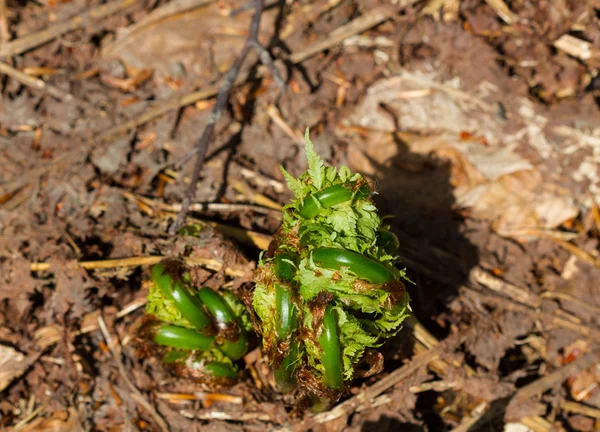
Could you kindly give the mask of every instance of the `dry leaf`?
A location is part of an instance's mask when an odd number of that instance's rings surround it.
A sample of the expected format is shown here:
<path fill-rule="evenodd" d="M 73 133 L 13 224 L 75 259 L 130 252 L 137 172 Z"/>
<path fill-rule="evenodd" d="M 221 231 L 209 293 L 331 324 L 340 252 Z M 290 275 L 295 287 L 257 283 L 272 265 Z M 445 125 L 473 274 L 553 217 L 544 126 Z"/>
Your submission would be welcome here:
<path fill-rule="evenodd" d="M 25 355 L 8 346 L 0 345 L 0 391 L 2 391 L 15 379 L 21 376 L 31 363 L 31 359 L 27 359 Z"/>
<path fill-rule="evenodd" d="M 27 424 L 21 431 L 26 432 L 81 432 L 85 429 L 81 426 L 81 421 L 77 412 L 73 407 L 66 410 L 54 412 L 49 418 L 38 418 L 32 422 Z"/>
<path fill-rule="evenodd" d="M 121 58 L 127 65 L 140 69 L 152 69 L 159 78 L 173 80 L 182 75 L 188 75 L 198 78 L 210 76 L 211 73 L 226 71 L 237 56 L 248 34 L 248 26 L 253 13 L 251 10 L 231 16 L 224 12 L 217 2 L 200 2 L 179 2 L 188 3 L 190 7 L 187 11 L 156 20 L 149 19 L 146 24 L 135 26 L 133 30 L 122 31 L 115 42 L 103 50 L 103 58 L 108 59 Z M 277 10 L 265 11 L 261 28 L 268 27 Z M 162 9 L 167 9 L 173 6 L 168 3 Z"/>
<path fill-rule="evenodd" d="M 427 135 L 445 133 L 458 137 L 464 132 L 478 133 L 490 144 L 501 143 L 503 134 L 501 128 L 495 118 L 496 108 L 475 95 L 462 91 L 457 80 L 441 83 L 437 82 L 434 74 L 429 75 L 404 71 L 391 78 L 380 80 L 368 88 L 367 95 L 344 122 L 345 126 L 355 126 L 368 128 L 374 130 L 394 132 L 399 130 Z M 423 96 L 406 98 L 406 94 L 413 94 L 419 90 Z"/>
<path fill-rule="evenodd" d="M 348 147 L 348 160 L 351 168 L 376 178 L 387 193 L 389 188 L 384 185 L 402 184 L 406 188 L 421 188 L 422 193 L 411 194 L 411 204 L 434 209 L 438 200 L 447 200 L 448 192 L 453 195 L 452 204 L 460 208 L 470 208 L 475 217 L 492 221 L 494 228 L 500 235 L 528 238 L 521 234 L 527 230 L 546 230 L 558 227 L 564 222 L 577 216 L 580 211 L 566 190 L 544 181 L 541 174 L 527 161 L 514 152 L 511 146 L 488 147 L 443 135 L 420 137 L 416 135 L 375 132 L 366 132 L 362 141 L 354 134 L 355 142 Z M 427 167 L 428 162 L 438 164 L 438 168 Z M 425 189 L 431 184 L 438 185 L 431 191 Z"/>

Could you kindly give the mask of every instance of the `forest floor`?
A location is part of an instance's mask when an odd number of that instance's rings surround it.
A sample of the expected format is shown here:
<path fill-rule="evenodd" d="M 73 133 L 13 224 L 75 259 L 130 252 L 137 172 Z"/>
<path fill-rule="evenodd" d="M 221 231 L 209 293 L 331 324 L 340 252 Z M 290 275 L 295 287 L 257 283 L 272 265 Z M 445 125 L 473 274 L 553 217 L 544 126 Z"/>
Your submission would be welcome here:
<path fill-rule="evenodd" d="M 194 244 L 166 235 L 189 185 L 193 163 L 179 163 L 193 150 L 210 116 L 219 84 L 244 45 L 253 13 L 252 2 L 197 0 L 76 0 L 0 1 L 0 429 L 17 431 L 49 430 L 358 431 L 591 431 L 600 429 L 600 156 L 600 1 L 445 0 L 331 0 L 270 2 L 263 13 L 259 39 L 270 52 L 286 84 L 283 91 L 253 51 L 244 66 L 211 142 L 190 219 L 208 227 Z M 214 390 L 171 376 L 154 357 L 141 358 L 131 342 L 134 325 L 144 312 L 149 257 L 178 255 L 193 248 L 209 286 L 234 288 L 249 282 L 259 254 L 278 227 L 280 208 L 291 198 L 278 166 L 298 175 L 307 168 L 301 145 L 307 127 L 318 152 L 330 163 L 364 173 L 377 184 L 377 204 L 400 239 L 401 263 L 416 286 L 409 287 L 415 319 L 383 347 L 385 371 L 355 383 L 337 408 L 316 416 L 297 411 L 271 388 L 266 358 L 255 348 L 240 363 L 242 378 L 236 386 Z"/>

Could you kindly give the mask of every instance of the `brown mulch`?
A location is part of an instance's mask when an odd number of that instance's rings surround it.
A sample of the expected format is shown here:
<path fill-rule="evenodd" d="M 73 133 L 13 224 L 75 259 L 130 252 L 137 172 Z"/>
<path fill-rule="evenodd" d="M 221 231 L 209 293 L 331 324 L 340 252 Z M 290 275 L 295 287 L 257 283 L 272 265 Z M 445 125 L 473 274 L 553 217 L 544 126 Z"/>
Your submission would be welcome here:
<path fill-rule="evenodd" d="M 207 226 L 198 240 L 168 238 L 167 231 L 189 184 L 193 164 L 178 163 L 191 153 L 212 111 L 216 89 L 244 43 L 252 14 L 252 4 L 238 1 L 180 0 L 147 2 L 79 0 L 28 2 L 0 0 L 0 428 L 10 430 L 316 430 L 339 431 L 422 430 L 591 431 L 600 429 L 600 245 L 600 11 L 598 1 L 418 0 L 347 0 L 267 3 L 259 39 L 271 52 L 288 88 L 282 92 L 253 52 L 215 130 L 199 182 L 196 202 L 221 206 L 196 206 L 189 219 Z M 278 166 L 298 174 L 307 168 L 302 155 L 302 135 L 308 126 L 317 151 L 332 164 L 345 164 L 368 175 L 376 183 L 378 204 L 401 241 L 401 261 L 416 286 L 410 288 L 415 320 L 384 346 L 385 372 L 356 382 L 337 407 L 316 416 L 294 409 L 293 399 L 273 391 L 267 361 L 256 347 L 240 363 L 242 378 L 236 386 L 214 390 L 171 376 L 153 356 L 141 358 L 132 345 L 132 331 L 143 313 L 149 257 L 187 255 L 195 258 L 197 280 L 215 288 L 238 289 L 249 283 L 258 255 L 278 226 L 278 209 L 290 198 Z"/>

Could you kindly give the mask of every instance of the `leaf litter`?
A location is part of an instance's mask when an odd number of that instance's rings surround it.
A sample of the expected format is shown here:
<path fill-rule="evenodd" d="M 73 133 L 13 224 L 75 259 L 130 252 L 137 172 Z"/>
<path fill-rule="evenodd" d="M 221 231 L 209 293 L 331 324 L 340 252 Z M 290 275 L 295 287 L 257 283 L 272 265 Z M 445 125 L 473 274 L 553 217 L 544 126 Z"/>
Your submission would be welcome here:
<path fill-rule="evenodd" d="M 266 11 L 260 37 L 276 59 L 289 58 L 322 42 L 326 45 L 299 63 L 286 63 L 287 91 L 282 94 L 255 61 L 248 63 L 247 79 L 232 93 L 224 119 L 218 124 L 198 186 L 198 202 L 235 204 L 286 203 L 291 197 L 281 189 L 280 163 L 294 176 L 305 170 L 297 134 L 310 126 L 316 151 L 333 164 L 347 164 L 371 177 L 378 189 L 377 202 L 392 218 L 389 222 L 401 241 L 401 259 L 417 288 L 410 287 L 417 322 L 384 347 L 385 369 L 381 374 L 356 381 L 341 409 L 316 418 L 289 409 L 289 401 L 271 390 L 268 363 L 258 354 L 244 362 L 241 383 L 222 391 L 244 403 L 160 397 L 206 391 L 168 374 L 155 358 L 139 359 L 129 342 L 145 296 L 146 266 L 83 269 L 80 263 L 186 254 L 204 264 L 197 277 L 213 288 L 247 285 L 258 253 L 252 239 L 275 232 L 279 221 L 269 212 L 202 210 L 192 216 L 208 225 L 198 240 L 168 239 L 165 230 L 174 215 L 163 206 L 181 203 L 192 168 L 176 166 L 191 150 L 210 114 L 202 97 L 144 120 L 146 114 L 220 81 L 245 40 L 251 11 L 241 2 L 166 2 L 117 5 L 91 25 L 69 27 L 49 39 L 36 31 L 69 22 L 100 4 L 80 1 L 19 4 L 7 0 L 8 50 L 27 37 L 42 37 L 27 49 L 14 51 L 10 67 L 32 73 L 40 69 L 42 81 L 86 103 L 69 103 L 5 75 L 0 85 L 0 344 L 2 355 L 0 425 L 16 429 L 155 430 L 161 417 L 171 429 L 246 430 L 270 428 L 342 430 L 478 430 L 595 430 L 600 406 L 597 350 L 600 262 L 593 201 L 600 202 L 597 59 L 598 5 L 593 2 L 538 2 L 534 5 L 497 1 L 392 2 L 394 6 L 370 0 L 292 4 Z M 338 29 L 382 10 L 387 18 L 338 43 L 326 44 Z M 97 137 L 128 120 L 139 126 L 103 142 Z M 432 355 L 423 365 L 410 363 L 424 353 Z M 115 359 L 106 335 L 121 354 Z M 363 391 L 372 399 L 354 403 Z M 515 399 L 530 394 L 515 411 Z M 128 200 L 126 193 L 145 199 Z"/>

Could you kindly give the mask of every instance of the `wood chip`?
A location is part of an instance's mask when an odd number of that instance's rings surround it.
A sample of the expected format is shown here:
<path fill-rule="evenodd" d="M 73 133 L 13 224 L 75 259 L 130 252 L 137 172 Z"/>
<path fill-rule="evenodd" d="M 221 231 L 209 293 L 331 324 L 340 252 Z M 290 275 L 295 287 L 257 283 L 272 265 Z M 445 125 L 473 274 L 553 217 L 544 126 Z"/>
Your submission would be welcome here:
<path fill-rule="evenodd" d="M 595 408 L 579 403 L 565 400 L 560 403 L 560 408 L 565 411 L 572 413 L 581 414 L 588 417 L 594 418 L 600 420 L 600 409 Z"/>
<path fill-rule="evenodd" d="M 553 429 L 553 425 L 545 419 L 541 417 L 538 416 L 534 417 L 527 417 L 521 420 L 521 424 L 527 427 L 530 431 L 537 432 L 549 432 Z"/>
<path fill-rule="evenodd" d="M 554 47 L 564 52 L 569 55 L 584 61 L 590 60 L 594 54 L 593 49 L 591 43 L 577 38 L 567 34 L 560 37 L 553 43 Z"/>
<path fill-rule="evenodd" d="M 260 412 L 246 412 L 238 413 L 230 412 L 230 413 L 219 411 L 206 411 L 202 412 L 196 411 L 181 410 L 180 414 L 185 417 L 190 419 L 213 420 L 221 420 L 243 422 L 259 420 L 259 421 L 268 422 L 272 421 L 271 417 L 268 414 Z"/>
<path fill-rule="evenodd" d="M 30 366 L 31 362 L 25 355 L 8 346 L 0 345 L 0 391 L 4 390 L 13 380 L 21 376 L 28 367 Z"/>
<path fill-rule="evenodd" d="M 166 400 L 170 403 L 175 403 L 183 401 L 201 401 L 213 403 L 215 402 L 219 402 L 242 405 L 244 400 L 241 396 L 237 396 L 220 393 L 211 393 L 199 391 L 201 392 L 189 393 L 156 393 L 156 397 L 163 400 Z"/>
<path fill-rule="evenodd" d="M 485 0 L 486 2 L 496 13 L 505 23 L 510 25 L 518 19 L 518 16 L 510 10 L 506 4 L 501 0 Z"/>

